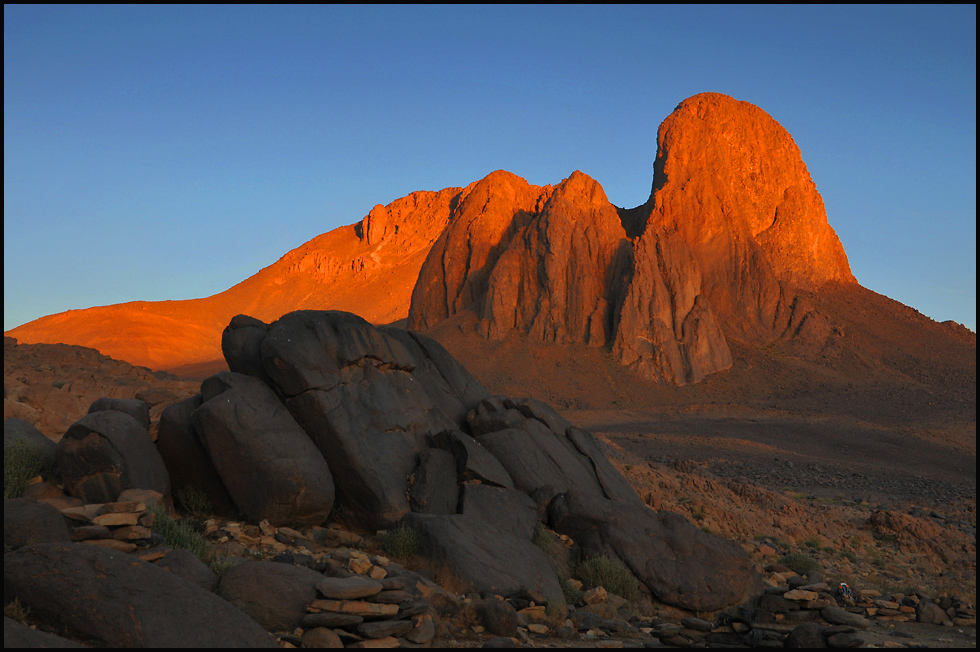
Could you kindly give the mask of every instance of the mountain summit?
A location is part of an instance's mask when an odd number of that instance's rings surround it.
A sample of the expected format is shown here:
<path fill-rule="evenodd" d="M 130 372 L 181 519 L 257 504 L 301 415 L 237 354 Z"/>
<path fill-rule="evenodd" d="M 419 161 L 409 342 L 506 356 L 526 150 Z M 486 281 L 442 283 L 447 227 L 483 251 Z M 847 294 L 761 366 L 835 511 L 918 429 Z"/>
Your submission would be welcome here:
<path fill-rule="evenodd" d="M 476 313 L 484 336 L 499 340 L 517 331 L 537 341 L 611 346 L 616 359 L 647 377 L 675 385 L 693 382 L 733 364 L 725 333 L 762 345 L 778 337 L 805 337 L 820 346 L 831 330 L 796 290 L 815 290 L 828 281 L 854 282 L 842 245 L 829 224 L 820 196 L 790 135 L 770 116 L 753 105 L 711 92 L 683 101 L 660 127 L 651 196 L 643 206 L 628 210 L 613 207 L 596 181 L 578 171 L 555 187 L 537 187 L 504 172 L 496 172 L 466 190 L 422 268 L 413 296 L 408 326 L 424 330 L 466 309 Z"/>

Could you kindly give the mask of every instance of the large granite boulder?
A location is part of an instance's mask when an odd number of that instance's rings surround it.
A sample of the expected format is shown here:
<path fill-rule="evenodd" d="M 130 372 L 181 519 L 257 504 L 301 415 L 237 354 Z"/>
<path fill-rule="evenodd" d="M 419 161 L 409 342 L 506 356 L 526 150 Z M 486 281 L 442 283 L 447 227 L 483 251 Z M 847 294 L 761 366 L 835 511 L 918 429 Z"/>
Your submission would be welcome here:
<path fill-rule="evenodd" d="M 225 573 L 221 578 L 218 590 L 220 596 L 244 612 L 270 632 L 291 631 L 300 625 L 307 612 L 306 608 L 317 596 L 317 584 L 325 577 L 315 571 L 304 567 L 281 563 L 252 561 L 240 564 Z"/>
<path fill-rule="evenodd" d="M 236 512 L 236 507 L 200 438 L 195 431 L 190 420 L 191 414 L 204 403 L 202 396 L 198 394 L 165 408 L 160 417 L 157 445 L 158 450 L 168 470 L 174 495 L 178 502 L 184 493 L 207 496 L 214 514 L 231 515 Z"/>
<path fill-rule="evenodd" d="M 394 328 L 376 328 L 353 314 L 330 311 L 298 311 L 281 317 L 264 331 L 252 321 L 235 319 L 225 331 L 223 346 L 231 367 L 246 370 L 261 370 L 329 464 L 337 489 L 337 499 L 351 517 L 372 528 L 388 527 L 410 511 L 407 479 L 414 470 L 420 453 L 428 448 L 426 436 L 460 426 L 468 410 L 488 393 L 438 343 L 421 335 Z M 265 335 L 259 344 L 254 341 L 263 331 Z M 236 332 L 247 328 L 246 338 Z"/>
<path fill-rule="evenodd" d="M 586 556 L 603 555 L 619 559 L 649 588 L 653 595 L 664 603 L 694 611 L 711 612 L 746 601 L 761 585 L 748 557 L 737 543 L 702 532 L 681 516 L 668 511 L 655 512 L 646 506 L 610 500 L 583 492 L 571 491 L 558 496 L 550 503 L 547 522 L 555 531 L 572 537 L 583 549 Z"/>
<path fill-rule="evenodd" d="M 132 488 L 151 489 L 165 496 L 170 494 L 170 482 L 166 467 L 147 429 L 129 414 L 113 410 L 93 412 L 76 421 L 67 431 L 57 447 L 57 459 L 65 488 L 68 493 L 89 503 L 113 502 L 123 490 Z"/>
<path fill-rule="evenodd" d="M 223 599 L 167 571 L 132 556 L 85 544 L 48 543 L 27 546 L 4 556 L 4 599 L 17 599 L 30 610 L 33 617 L 102 646 L 115 647 L 274 647 L 274 641 L 260 625 Z"/>
<path fill-rule="evenodd" d="M 88 414 L 101 411 L 114 410 L 128 414 L 138 421 L 142 426 L 148 430 L 150 426 L 150 414 L 148 402 L 137 399 L 123 399 L 107 397 L 103 397 L 98 399 L 91 404 L 88 410 Z"/>
<path fill-rule="evenodd" d="M 400 524 L 416 531 L 420 538 L 420 553 L 434 563 L 444 565 L 458 579 L 460 592 L 487 591 L 507 596 L 526 588 L 562 603 L 564 599 L 554 565 L 545 553 L 532 543 L 537 517 L 536 505 L 527 495 L 515 490 L 476 484 L 465 484 L 458 514 L 446 515 L 409 513 L 402 520 Z"/>
<path fill-rule="evenodd" d="M 255 521 L 267 520 L 274 525 L 310 526 L 323 524 L 330 512 L 334 499 L 334 487 L 330 469 L 317 448 L 271 389 L 260 379 L 231 372 L 221 372 L 202 382 L 203 403 L 190 416 L 192 427 L 207 450 L 216 470 L 236 505 L 246 516 Z"/>
<path fill-rule="evenodd" d="M 668 604 L 700 611 L 713 611 L 745 600 L 755 585 L 755 575 L 744 551 L 732 542 L 706 534 L 676 514 L 650 510 L 605 457 L 591 433 L 575 427 L 543 402 L 497 396 L 482 400 L 467 418 L 478 442 L 497 457 L 513 479 L 515 487 L 533 498 L 553 529 L 571 537 L 590 555 L 604 555 L 621 559 L 658 599 Z"/>
<path fill-rule="evenodd" d="M 67 542 L 71 540 L 67 523 L 59 510 L 50 504 L 27 498 L 4 499 L 4 549 L 16 549 L 29 544 L 51 542 Z"/>

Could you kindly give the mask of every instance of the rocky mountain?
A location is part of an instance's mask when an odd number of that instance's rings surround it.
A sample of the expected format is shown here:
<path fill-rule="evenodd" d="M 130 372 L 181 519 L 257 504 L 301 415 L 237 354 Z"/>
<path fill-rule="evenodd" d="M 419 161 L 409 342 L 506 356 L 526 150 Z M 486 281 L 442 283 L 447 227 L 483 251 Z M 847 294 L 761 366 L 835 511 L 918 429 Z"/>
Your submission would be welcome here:
<path fill-rule="evenodd" d="M 477 315 L 483 336 L 501 340 L 516 331 L 536 341 L 610 346 L 617 360 L 647 377 L 674 385 L 693 382 L 733 364 L 727 336 L 763 345 L 781 336 L 806 338 L 822 347 L 831 329 L 796 290 L 818 288 L 830 281 L 854 283 L 844 251 L 826 216 L 821 198 L 791 137 L 779 124 L 756 106 L 711 92 L 685 100 L 660 126 L 651 199 L 633 210 L 616 209 L 596 181 L 577 171 L 556 187 L 537 188 L 501 171 L 482 180 L 460 204 L 422 268 L 409 316 L 409 327 L 427 329 L 467 309 Z"/>
<path fill-rule="evenodd" d="M 58 342 L 83 345 L 135 364 L 193 374 L 224 368 L 215 343 L 225 322 L 239 312 L 268 320 L 297 309 L 327 308 L 353 311 L 374 323 L 390 323 L 408 316 L 410 327 L 425 330 L 466 310 L 478 316 L 482 336 L 498 340 L 519 332 L 537 341 L 608 346 L 621 363 L 656 381 L 684 385 L 731 366 L 730 337 L 762 346 L 783 335 L 821 347 L 833 331 L 798 290 L 814 290 L 831 281 L 854 283 L 842 246 L 828 223 L 822 200 L 790 135 L 760 108 L 722 95 L 708 92 L 683 101 L 660 127 L 651 196 L 643 206 L 626 210 L 611 205 L 598 182 L 578 171 L 556 186 L 535 186 L 502 170 L 466 187 L 414 193 L 387 206 L 376 206 L 360 223 L 322 234 L 228 291 L 203 299 L 167 302 L 135 302 L 51 315 L 9 331 L 23 343 Z"/>

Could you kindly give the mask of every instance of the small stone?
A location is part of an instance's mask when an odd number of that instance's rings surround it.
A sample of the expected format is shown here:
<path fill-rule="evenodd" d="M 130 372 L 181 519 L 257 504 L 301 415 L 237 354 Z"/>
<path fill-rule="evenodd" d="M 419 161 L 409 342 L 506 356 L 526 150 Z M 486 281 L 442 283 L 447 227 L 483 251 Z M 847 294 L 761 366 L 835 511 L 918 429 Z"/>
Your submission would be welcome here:
<path fill-rule="evenodd" d="M 333 600 L 314 600 L 308 607 L 308 611 L 316 613 L 321 611 L 362 615 L 394 616 L 399 612 L 399 605 L 378 604 L 361 601 Z"/>
<path fill-rule="evenodd" d="M 407 591 L 395 590 L 385 590 L 374 596 L 374 602 L 385 604 L 401 604 L 413 600 L 415 596 L 411 593 Z"/>
<path fill-rule="evenodd" d="M 93 523 L 109 527 L 129 525 L 138 525 L 139 518 L 139 514 L 135 513 L 108 513 L 96 516 L 92 520 Z"/>
<path fill-rule="evenodd" d="M 366 622 L 357 626 L 357 632 L 366 638 L 373 639 L 382 639 L 390 637 L 396 637 L 405 635 L 413 630 L 414 625 L 411 621 L 398 620 L 394 621 L 388 621 Z"/>
<path fill-rule="evenodd" d="M 317 583 L 317 588 L 324 597 L 341 600 L 350 600 L 374 596 L 380 593 L 384 587 L 377 581 L 358 576 L 343 578 L 325 577 Z"/>
<path fill-rule="evenodd" d="M 343 648 L 344 646 L 339 636 L 330 629 L 323 627 L 315 627 L 304 632 L 302 636 L 302 647 L 307 648 Z"/>
<path fill-rule="evenodd" d="M 374 566 L 368 560 L 355 557 L 352 555 L 348 563 L 348 569 L 352 572 L 359 575 L 367 574 Z"/>
<path fill-rule="evenodd" d="M 385 569 L 378 566 L 372 566 L 368 572 L 368 575 L 371 579 L 378 580 L 384 579 L 387 575 L 387 571 Z"/>
<path fill-rule="evenodd" d="M 323 612 L 319 613 L 310 613 L 304 616 L 301 622 L 301 626 L 305 628 L 325 627 L 329 628 L 338 627 L 343 627 L 360 624 L 364 621 L 363 617 L 352 614 Z"/>
<path fill-rule="evenodd" d="M 705 620 L 697 618 L 683 618 L 680 623 L 685 627 L 701 632 L 710 632 L 714 628 L 713 624 Z"/>
<path fill-rule="evenodd" d="M 394 637 L 386 637 L 388 638 L 363 640 L 346 647 L 361 648 L 396 648 L 401 646 L 398 639 Z"/>
<path fill-rule="evenodd" d="M 146 505 L 144 504 L 133 501 L 126 501 L 122 502 L 104 503 L 99 514 L 124 513 L 139 513 L 146 510 Z"/>
<path fill-rule="evenodd" d="M 409 632 L 404 635 L 404 638 L 410 642 L 421 645 L 431 642 L 435 635 L 435 627 L 431 617 L 427 614 L 418 616 L 414 620 L 414 628 Z"/>
<path fill-rule="evenodd" d="M 813 591 L 809 591 L 798 589 L 794 589 L 783 594 L 783 598 L 790 600 L 799 601 L 815 600 L 819 598 L 819 593 Z"/>
<path fill-rule="evenodd" d="M 77 542 L 93 539 L 103 539 L 112 538 L 112 533 L 107 527 L 98 525 L 85 525 L 71 528 L 69 534 L 72 541 Z"/>
<path fill-rule="evenodd" d="M 148 539 L 151 535 L 151 529 L 137 525 L 130 525 L 117 528 L 112 532 L 112 537 L 117 540 L 124 541 L 131 541 Z"/>
<path fill-rule="evenodd" d="M 603 603 L 607 601 L 608 597 L 607 592 L 602 586 L 596 587 L 585 592 L 582 599 L 585 603 L 590 605 L 593 604 Z"/>
<path fill-rule="evenodd" d="M 532 633 L 540 635 L 545 636 L 549 633 L 549 629 L 546 625 L 538 623 L 532 623 L 527 626 L 527 630 Z"/>
<path fill-rule="evenodd" d="M 834 606 L 826 606 L 821 611 L 821 616 L 828 622 L 834 625 L 844 625 L 862 629 L 866 629 L 871 626 L 871 622 L 867 619 L 860 615 L 854 614 Z"/>

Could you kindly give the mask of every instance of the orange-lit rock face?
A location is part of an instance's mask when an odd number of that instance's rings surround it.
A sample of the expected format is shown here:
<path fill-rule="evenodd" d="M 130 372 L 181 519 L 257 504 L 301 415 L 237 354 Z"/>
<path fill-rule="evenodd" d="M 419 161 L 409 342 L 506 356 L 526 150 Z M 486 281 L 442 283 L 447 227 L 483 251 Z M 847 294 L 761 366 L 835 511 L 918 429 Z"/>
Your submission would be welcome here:
<path fill-rule="evenodd" d="M 733 363 L 725 334 L 763 344 L 783 335 L 797 336 L 803 323 L 807 337 L 815 341 L 830 328 L 797 297 L 796 288 L 815 289 L 829 281 L 854 281 L 841 245 L 827 221 L 821 199 L 791 136 L 758 107 L 718 94 L 703 94 L 684 101 L 660 127 L 652 197 L 645 205 L 618 212 L 595 181 L 578 171 L 553 189 L 533 187 L 507 173 L 495 173 L 473 187 L 475 201 L 463 200 L 424 266 L 413 296 L 409 325 L 426 329 L 466 309 L 478 314 L 484 335 L 496 340 L 517 332 L 539 341 L 610 345 L 618 360 L 645 376 L 673 384 L 694 382 Z"/>
<path fill-rule="evenodd" d="M 652 222 L 681 233 L 704 260 L 713 255 L 737 253 L 739 238 L 747 236 L 763 250 L 777 279 L 802 287 L 816 287 L 828 281 L 854 281 L 842 245 L 827 220 L 823 202 L 790 134 L 759 107 L 716 93 L 704 93 L 683 101 L 659 128 L 654 183 L 650 203 Z"/>

